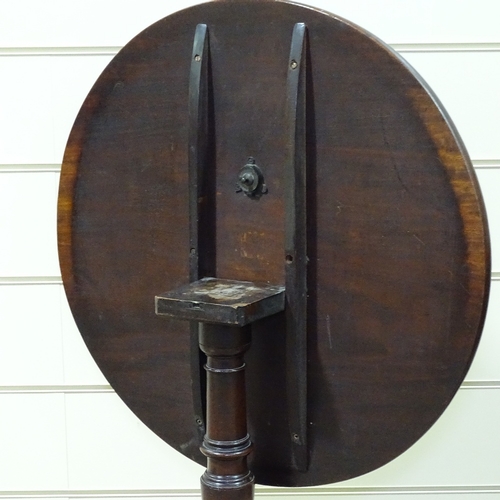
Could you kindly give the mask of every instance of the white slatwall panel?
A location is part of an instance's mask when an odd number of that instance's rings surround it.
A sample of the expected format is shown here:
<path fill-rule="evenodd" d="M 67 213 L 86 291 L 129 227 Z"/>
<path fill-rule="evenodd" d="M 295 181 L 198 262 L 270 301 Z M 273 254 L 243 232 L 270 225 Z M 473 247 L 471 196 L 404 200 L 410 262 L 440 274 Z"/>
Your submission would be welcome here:
<path fill-rule="evenodd" d="M 36 491 L 45 490 L 52 491 L 68 489 L 67 472 L 65 405 L 64 396 L 59 394 L 28 393 L 30 394 L 0 394 L 0 491 Z"/>
<path fill-rule="evenodd" d="M 28 285 L 20 284 L 0 287 L 0 303 L 2 307 L 0 319 L 0 380 L 2 386 L 33 386 L 40 385 L 51 386 L 62 385 L 64 381 L 64 364 L 60 305 L 61 285 Z"/>
<path fill-rule="evenodd" d="M 195 3 L 191 0 L 124 2 L 116 0 L 49 0 L 41 3 L 34 0 L 0 0 L 0 214 L 0 415 L 0 498 L 88 499 L 105 498 L 199 498 L 198 478 L 203 468 L 178 455 L 138 421 L 111 390 L 88 353 L 75 327 L 60 283 L 55 240 L 55 205 L 59 164 L 72 122 L 89 88 L 117 50 L 139 31 L 171 12 Z M 395 47 L 430 84 L 454 120 L 474 162 L 487 207 L 493 247 L 493 278 L 489 311 L 479 350 L 462 389 L 438 423 L 413 447 L 390 464 L 363 477 L 335 485 L 309 489 L 258 488 L 258 498 L 348 498 L 354 500 L 373 495 L 382 500 L 402 500 L 416 497 L 438 500 L 500 499 L 500 434 L 496 431 L 500 405 L 500 195 L 500 144 L 497 121 L 500 111 L 500 31 L 498 27 L 500 4 L 494 0 L 352 0 L 308 0 L 301 3 L 318 6 L 358 23 Z"/>
<path fill-rule="evenodd" d="M 47 158 L 54 159 L 53 150 L 53 138 L 45 135 L 52 134 L 50 70 L 46 66 L 50 59 L 44 57 L 40 57 L 31 61 L 32 65 L 25 64 L 24 60 L 17 58 L 1 58 L 1 75 L 9 75 L 9 78 L 2 78 L 0 98 L 0 103 L 2 114 L 0 133 L 2 138 L 0 153 L 0 161 L 5 164 L 16 163 L 35 163 L 39 161 L 47 163 Z"/>
<path fill-rule="evenodd" d="M 111 59 L 111 55 L 75 56 L 23 56 L 11 55 L 0 57 L 0 74 L 12 76 L 1 82 L 0 104 L 4 118 L 0 123 L 0 132 L 2 139 L 0 150 L 0 162 L 5 165 L 60 164 L 68 135 L 77 113 L 82 103 L 94 82 Z"/>
<path fill-rule="evenodd" d="M 0 276 L 55 276 L 59 275 L 56 244 L 56 208 L 54 202 L 57 190 L 57 173 L 36 173 L 1 173 L 0 192 L 0 211 L 3 215 L 0 219 L 0 229 L 1 233 L 0 248 L 1 253 L 0 264 Z M 8 213 L 12 217 L 5 217 Z"/>
<path fill-rule="evenodd" d="M 499 361 L 500 353 L 500 280 L 491 282 L 489 307 L 483 332 L 477 352 L 471 367 L 465 381 L 473 383 L 489 382 L 496 381 L 500 387 L 500 365 Z M 500 186 L 500 182 L 496 185 Z"/>
<path fill-rule="evenodd" d="M 70 490 L 85 490 L 92 484 L 92 489 L 103 490 L 153 490 L 162 489 L 166 490 L 197 489 L 199 485 L 199 478 L 204 469 L 178 453 L 168 446 L 148 429 L 127 409 L 123 409 L 123 404 L 115 393 L 104 393 L 102 394 L 72 394 L 66 396 L 66 404 L 68 435 L 68 476 Z"/>
<path fill-rule="evenodd" d="M 476 170 L 482 193 L 486 204 L 492 249 L 492 270 L 497 273 L 500 271 L 500 165 L 499 168 L 480 169 Z M 500 142 L 500 130 L 497 124 L 497 142 Z"/>

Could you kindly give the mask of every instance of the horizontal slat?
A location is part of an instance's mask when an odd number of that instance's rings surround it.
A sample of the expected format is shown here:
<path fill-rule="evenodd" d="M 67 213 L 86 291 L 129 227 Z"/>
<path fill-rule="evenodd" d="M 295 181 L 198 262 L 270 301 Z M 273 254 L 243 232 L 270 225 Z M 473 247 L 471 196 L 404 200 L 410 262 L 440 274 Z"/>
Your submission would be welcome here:
<path fill-rule="evenodd" d="M 121 46 L 85 47 L 75 47 L 0 47 L 0 57 L 33 56 L 115 56 L 121 48 Z"/>
<path fill-rule="evenodd" d="M 108 393 L 114 392 L 110 385 L 52 385 L 54 386 L 46 385 L 23 385 L 21 386 L 0 386 L 0 394 L 69 394 Z"/>
<path fill-rule="evenodd" d="M 25 491 L 1 492 L 0 490 L 0 498 L 5 500 L 9 499 L 24 498 L 24 499 L 31 498 L 42 498 L 45 500 L 69 500 L 68 496 L 67 491 L 63 492 L 49 491 Z"/>
<path fill-rule="evenodd" d="M 472 389 L 472 390 L 479 389 L 500 389 L 500 381 L 496 380 L 482 380 L 484 381 L 465 380 L 462 384 L 460 388 L 461 390 L 465 390 Z"/>
<path fill-rule="evenodd" d="M 361 500 L 367 497 L 375 497 L 379 500 L 399 500 L 417 497 L 429 500 L 456 500 L 457 496 L 462 500 L 497 500 L 500 492 L 500 487 L 486 486 L 471 488 L 464 487 L 458 488 L 454 487 L 430 488 L 386 488 L 364 489 L 349 489 L 334 491 L 322 488 L 312 489 L 301 488 L 297 489 L 275 489 L 256 487 L 256 499 L 263 500 L 290 498 L 296 500 L 309 500 L 313 497 L 340 500 Z M 105 499 L 123 500 L 128 499 L 147 499 L 151 498 L 172 500 L 191 499 L 199 500 L 200 496 L 199 490 L 130 490 L 128 491 L 75 491 L 53 492 L 21 492 L 17 494 L 8 493 L 4 494 L 0 493 L 0 499 L 34 499 L 55 500 L 78 499 L 82 500 Z"/>
<path fill-rule="evenodd" d="M 95 55 L 104 56 L 115 56 L 123 46 L 83 47 L 70 46 L 70 47 L 0 47 L 0 57 L 33 56 L 91 56 Z M 500 51 L 500 43 L 397 43 L 391 43 L 390 46 L 396 51 L 402 53 L 420 53 L 425 52 L 429 53 L 454 52 L 496 52 Z"/>
<path fill-rule="evenodd" d="M 18 276 L 4 277 L 0 276 L 0 286 L 16 286 L 23 285 L 30 286 L 34 285 L 38 286 L 53 285 L 62 285 L 62 278 L 59 276 Z"/>
<path fill-rule="evenodd" d="M 70 2 L 59 0 L 41 3 L 36 0 L 18 0 L 14 2 L 3 2 L 0 12 L 0 47 L 121 46 L 149 25 L 175 11 L 201 2 L 201 0 L 177 0 L 173 2 L 160 2 L 156 0 L 143 0 L 139 3 L 116 0 L 74 0 Z M 372 32 L 389 43 L 489 43 L 500 42 L 497 21 L 500 10 L 497 0 L 462 0 L 458 2 L 451 0 L 408 0 L 404 2 L 397 0 L 357 0 L 353 3 L 342 0 L 301 0 L 302 4 L 314 6 L 346 18 Z"/>
<path fill-rule="evenodd" d="M 427 500 L 456 500 L 458 495 L 461 500 L 475 500 L 479 498 L 485 500 L 496 499 L 500 489 L 493 487 L 494 488 L 484 487 L 471 490 L 460 488 L 446 488 L 435 490 L 431 488 L 416 488 L 400 489 L 394 488 L 382 489 L 350 490 L 335 492 L 326 490 L 314 491 L 280 491 L 276 492 L 266 491 L 261 492 L 257 490 L 259 500 L 265 500 L 289 498 L 295 500 L 309 500 L 313 497 L 317 497 L 326 500 L 330 498 L 337 500 L 363 500 L 369 497 L 379 500 L 399 500 L 411 498 L 424 498 Z"/>
<path fill-rule="evenodd" d="M 87 385 L 83 384 L 75 385 L 63 384 L 65 385 L 21 385 L 17 386 L 11 385 L 6 385 L 0 386 L 0 394 L 88 394 L 115 393 L 114 389 L 109 384 L 95 385 Z M 469 381 L 465 380 L 459 389 L 466 390 L 489 389 L 500 390 L 500 380 Z"/>
<path fill-rule="evenodd" d="M 61 172 L 61 164 L 0 164 L 0 173 L 17 173 L 40 172 Z M 473 158 L 472 162 L 475 169 L 500 169 L 500 159 L 492 160 L 474 160 Z"/>
<path fill-rule="evenodd" d="M 60 172 L 61 166 L 60 162 L 53 164 L 0 164 L 0 173 L 18 173 L 41 172 Z"/>
<path fill-rule="evenodd" d="M 500 488 L 488 486 L 474 488 L 458 487 L 424 488 L 426 487 L 392 488 L 339 488 L 333 491 L 331 489 L 323 488 L 311 489 L 305 490 L 301 489 L 297 490 L 277 491 L 266 489 L 258 489 L 258 499 L 265 500 L 279 498 L 292 498 L 295 500 L 310 500 L 311 497 L 318 497 L 324 499 L 332 498 L 338 500 L 346 499 L 351 500 L 362 500 L 367 497 L 375 497 L 379 500 L 398 500 L 416 497 L 418 498 L 425 497 L 426 500 L 456 500 L 458 494 L 461 500 L 473 500 L 480 498 L 485 500 L 496 497 L 493 495 L 498 495 Z"/>
<path fill-rule="evenodd" d="M 402 53 L 425 52 L 429 53 L 436 52 L 476 52 L 474 53 L 483 52 L 496 52 L 500 51 L 500 43 L 424 43 L 402 44 L 396 43 L 391 45 L 391 47 L 398 52 Z"/>
<path fill-rule="evenodd" d="M 500 169 L 500 160 L 491 160 L 493 159 L 487 160 L 472 160 L 475 170 L 486 169 Z"/>

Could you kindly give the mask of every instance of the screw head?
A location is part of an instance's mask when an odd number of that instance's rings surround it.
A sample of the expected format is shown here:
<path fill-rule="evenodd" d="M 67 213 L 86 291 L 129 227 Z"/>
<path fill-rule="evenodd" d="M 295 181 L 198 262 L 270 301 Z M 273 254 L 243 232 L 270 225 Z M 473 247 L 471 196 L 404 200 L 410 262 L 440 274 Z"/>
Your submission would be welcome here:
<path fill-rule="evenodd" d="M 254 183 L 255 179 L 255 175 L 254 175 L 250 172 L 246 171 L 248 172 L 244 172 L 240 177 L 240 182 L 245 185 L 248 186 L 252 185 Z"/>
<path fill-rule="evenodd" d="M 241 169 L 239 173 L 238 178 L 237 186 L 243 190 L 246 194 L 251 194 L 258 188 L 260 181 L 259 174 L 255 169 L 254 165 L 247 164 L 246 166 Z"/>

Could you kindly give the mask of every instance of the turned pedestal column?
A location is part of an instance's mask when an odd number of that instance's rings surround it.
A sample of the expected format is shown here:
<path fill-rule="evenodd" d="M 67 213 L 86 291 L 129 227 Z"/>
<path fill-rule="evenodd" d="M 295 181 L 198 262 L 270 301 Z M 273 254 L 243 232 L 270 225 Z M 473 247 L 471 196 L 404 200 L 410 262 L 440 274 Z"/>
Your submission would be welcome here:
<path fill-rule="evenodd" d="M 203 500 L 215 500 L 232 499 L 245 500 L 253 498 L 254 476 L 248 469 L 247 457 L 253 447 L 247 432 L 244 352 L 250 347 L 251 335 L 250 326 L 238 327 L 209 324 L 201 324 L 199 336 L 200 348 L 207 356 L 206 370 L 207 398 L 206 433 L 201 450 L 207 458 L 207 469 L 201 479 L 202 495 Z"/>

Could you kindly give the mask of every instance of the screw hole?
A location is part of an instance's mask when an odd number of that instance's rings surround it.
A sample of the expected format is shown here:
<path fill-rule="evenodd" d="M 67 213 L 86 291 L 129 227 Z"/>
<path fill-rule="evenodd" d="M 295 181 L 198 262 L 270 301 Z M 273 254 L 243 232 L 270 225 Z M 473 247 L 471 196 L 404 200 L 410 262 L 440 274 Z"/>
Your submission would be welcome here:
<path fill-rule="evenodd" d="M 201 56 L 198 54 L 197 53 L 194 57 L 194 59 L 196 62 L 200 62 L 201 60 Z"/>
<path fill-rule="evenodd" d="M 292 264 L 293 262 L 293 256 L 289 254 L 287 254 L 285 258 L 286 263 L 288 264 Z"/>
<path fill-rule="evenodd" d="M 292 434 L 292 438 L 295 443 L 298 443 L 300 440 L 299 435 L 297 433 L 293 433 L 295 434 Z"/>

